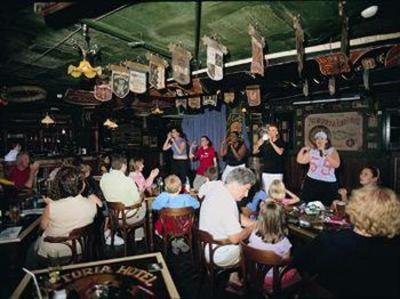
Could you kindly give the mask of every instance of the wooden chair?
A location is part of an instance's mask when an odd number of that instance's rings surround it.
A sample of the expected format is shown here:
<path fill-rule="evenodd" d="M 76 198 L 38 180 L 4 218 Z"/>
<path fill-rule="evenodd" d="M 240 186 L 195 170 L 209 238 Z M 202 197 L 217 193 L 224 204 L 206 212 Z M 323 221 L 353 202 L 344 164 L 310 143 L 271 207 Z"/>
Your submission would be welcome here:
<path fill-rule="evenodd" d="M 62 259 L 63 264 L 70 264 L 85 261 L 90 261 L 92 257 L 92 250 L 93 246 L 92 241 L 92 236 L 94 227 L 94 223 L 91 223 L 83 227 L 77 228 L 73 230 L 69 233 L 68 237 L 60 237 L 46 236 L 44 239 L 45 242 L 54 243 L 59 243 L 64 245 L 70 248 L 71 252 L 71 256 L 64 259 Z M 80 249 L 80 254 L 79 251 L 79 247 Z"/>
<path fill-rule="evenodd" d="M 242 260 L 241 258 L 243 276 L 246 288 L 256 291 L 257 293 L 265 295 L 269 297 L 275 297 L 280 295 L 283 293 L 293 293 L 297 290 L 299 290 L 300 280 L 285 287 L 282 286 L 282 277 L 293 267 L 289 266 L 291 259 L 289 258 L 284 258 L 271 251 L 260 250 L 251 247 L 242 242 L 241 241 L 242 253 Z M 272 290 L 270 289 L 264 288 L 264 280 L 267 273 L 271 268 L 273 272 L 272 281 Z"/>
<path fill-rule="evenodd" d="M 186 242 L 189 246 L 194 261 L 193 252 L 193 225 L 195 221 L 195 216 L 193 207 L 186 207 L 184 208 L 165 208 L 160 211 L 160 220 L 162 227 L 162 234 L 163 238 L 162 240 L 164 257 L 167 257 L 167 253 L 169 244 L 170 244 L 171 240 L 182 237 Z"/>
<path fill-rule="evenodd" d="M 133 235 L 133 244 L 135 247 L 135 231 L 140 228 L 144 228 L 144 235 L 146 246 L 146 250 L 148 251 L 147 225 L 147 221 L 146 216 L 141 220 L 137 222 L 133 223 L 128 223 L 130 219 L 134 218 L 137 214 L 142 206 L 142 202 L 131 206 L 126 206 L 120 202 L 106 202 L 109 209 L 110 224 L 111 236 L 111 245 L 114 249 L 114 237 L 117 232 L 120 232 L 121 236 L 124 241 L 124 255 L 127 256 L 128 242 L 131 241 L 131 235 Z M 128 214 L 133 211 L 134 213 Z"/>
<path fill-rule="evenodd" d="M 209 280 L 211 284 L 211 297 L 213 297 L 215 289 L 216 279 L 219 275 L 225 272 L 232 272 L 235 270 L 240 268 L 241 264 L 240 261 L 236 264 L 224 267 L 216 265 L 214 261 L 214 255 L 216 250 L 221 247 L 226 245 L 230 245 L 234 244 L 228 239 L 222 240 L 214 240 L 211 234 L 208 233 L 208 232 L 197 229 L 195 234 L 198 244 L 199 249 L 200 265 L 200 281 L 199 287 L 200 289 L 204 279 L 204 269 L 206 270 Z M 208 259 L 206 258 L 205 253 L 205 248 L 209 247 L 208 254 Z"/>

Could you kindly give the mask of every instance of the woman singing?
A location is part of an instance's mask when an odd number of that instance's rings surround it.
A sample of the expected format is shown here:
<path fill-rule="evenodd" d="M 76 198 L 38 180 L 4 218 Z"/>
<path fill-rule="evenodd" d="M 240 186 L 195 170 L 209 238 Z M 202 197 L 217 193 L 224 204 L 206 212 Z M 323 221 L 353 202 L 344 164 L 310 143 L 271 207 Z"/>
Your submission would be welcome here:
<path fill-rule="evenodd" d="M 338 153 L 332 145 L 325 130 L 319 130 L 314 135 L 312 140 L 313 148 L 304 147 L 297 153 L 297 162 L 301 164 L 309 164 L 309 169 L 305 179 L 301 196 L 302 200 L 307 202 L 314 201 L 321 201 L 326 206 L 330 206 L 333 200 L 338 199 L 338 185 L 334 170 L 340 166 L 340 158 Z"/>
<path fill-rule="evenodd" d="M 262 180 L 266 194 L 272 181 L 277 179 L 282 181 L 283 179 L 284 162 L 283 158 L 284 150 L 284 142 L 279 138 L 279 134 L 277 126 L 273 124 L 267 126 L 267 130 L 263 131 L 262 135 L 254 146 L 253 150 L 253 154 L 261 154 L 263 161 L 263 167 Z"/>
<path fill-rule="evenodd" d="M 235 168 L 241 167 L 245 167 L 245 159 L 247 151 L 246 145 L 239 138 L 238 132 L 232 131 L 227 138 L 225 138 L 221 144 L 220 153 L 226 163 L 226 166 L 222 175 L 222 181 L 224 181 L 228 173 Z"/>
<path fill-rule="evenodd" d="M 180 179 L 182 183 L 186 182 L 186 178 L 189 174 L 189 170 L 190 166 L 188 158 L 188 152 L 187 141 L 184 134 L 180 128 L 173 128 L 168 134 L 163 147 L 164 152 L 171 149 L 173 153 L 173 158 L 171 166 L 171 170 L 172 174 L 176 174 Z"/>

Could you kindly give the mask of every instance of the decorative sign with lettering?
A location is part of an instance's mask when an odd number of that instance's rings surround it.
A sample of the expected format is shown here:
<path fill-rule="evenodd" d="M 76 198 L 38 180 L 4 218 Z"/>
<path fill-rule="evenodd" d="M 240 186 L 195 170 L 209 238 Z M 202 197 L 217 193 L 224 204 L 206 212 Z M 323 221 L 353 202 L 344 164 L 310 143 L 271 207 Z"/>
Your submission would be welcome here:
<path fill-rule="evenodd" d="M 363 118 L 361 114 L 357 112 L 346 112 L 342 113 L 311 114 L 305 118 L 304 137 L 305 138 L 304 142 L 307 146 L 311 146 L 311 142 L 310 140 L 316 132 L 316 129 L 322 128 L 329 133 L 328 135 L 331 139 L 331 143 L 337 150 L 352 151 L 362 150 L 363 144 Z"/>

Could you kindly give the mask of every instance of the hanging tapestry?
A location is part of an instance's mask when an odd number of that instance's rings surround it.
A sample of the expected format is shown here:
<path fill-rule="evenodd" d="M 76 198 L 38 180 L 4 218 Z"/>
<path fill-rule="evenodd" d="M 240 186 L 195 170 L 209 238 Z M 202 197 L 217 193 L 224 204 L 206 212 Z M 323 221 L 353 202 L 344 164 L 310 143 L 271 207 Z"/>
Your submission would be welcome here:
<path fill-rule="evenodd" d="M 190 83 L 191 76 L 190 67 L 190 61 L 192 57 L 191 53 L 182 47 L 178 45 L 170 44 L 169 49 L 172 54 L 172 61 L 173 77 L 176 82 L 182 85 L 186 85 Z"/>
<path fill-rule="evenodd" d="M 304 32 L 300 22 L 300 16 L 296 16 L 292 19 L 294 23 L 293 26 L 295 30 L 296 50 L 297 52 L 298 72 L 299 78 L 302 78 L 304 65 L 304 56 L 305 52 L 304 47 Z"/>
<path fill-rule="evenodd" d="M 108 83 L 104 84 L 94 85 L 94 96 L 98 101 L 102 102 L 106 102 L 111 100 L 112 98 L 112 89 L 110 84 Z"/>
<path fill-rule="evenodd" d="M 187 109 L 187 99 L 176 99 L 175 102 L 176 108 L 183 107 L 185 109 Z"/>
<path fill-rule="evenodd" d="M 233 92 L 225 92 L 224 95 L 224 102 L 228 104 L 233 102 L 235 98 L 235 93 Z"/>
<path fill-rule="evenodd" d="M 149 66 L 138 63 L 130 61 L 126 61 L 125 64 L 128 67 L 129 71 L 130 80 L 129 83 L 129 87 L 130 91 L 131 91 L 138 94 L 142 94 L 146 92 L 147 88 L 147 77 L 148 67 Z"/>
<path fill-rule="evenodd" d="M 129 91 L 129 76 L 128 69 L 125 67 L 120 66 L 116 65 L 112 65 L 111 67 L 112 71 L 111 82 L 112 80 L 112 89 L 114 94 L 120 98 L 124 98 L 128 95 Z"/>
<path fill-rule="evenodd" d="M 192 98 L 188 98 L 188 106 L 193 109 L 200 109 L 201 107 L 201 98 L 199 97 L 190 97 Z"/>
<path fill-rule="evenodd" d="M 150 85 L 157 89 L 164 89 L 165 87 L 165 69 L 168 65 L 168 63 L 163 59 L 158 56 L 155 55 L 147 52 L 146 57 L 149 61 L 149 81 Z"/>
<path fill-rule="evenodd" d="M 257 106 L 261 104 L 261 95 L 260 88 L 258 85 L 255 85 L 251 86 L 247 86 L 246 88 L 246 92 L 249 106 Z"/>
<path fill-rule="evenodd" d="M 218 81 L 223 79 L 223 55 L 228 53 L 227 48 L 213 39 L 206 36 L 202 38 L 204 44 L 207 46 L 207 73 L 209 77 L 213 80 Z"/>
<path fill-rule="evenodd" d="M 258 74 L 262 76 L 264 76 L 264 56 L 263 49 L 265 46 L 265 42 L 264 38 L 260 35 L 252 25 L 249 25 L 249 28 L 248 33 L 251 35 L 252 51 L 251 74 Z"/>
<path fill-rule="evenodd" d="M 209 95 L 207 96 L 203 96 L 203 103 L 204 107 L 206 105 L 217 106 L 217 95 Z"/>

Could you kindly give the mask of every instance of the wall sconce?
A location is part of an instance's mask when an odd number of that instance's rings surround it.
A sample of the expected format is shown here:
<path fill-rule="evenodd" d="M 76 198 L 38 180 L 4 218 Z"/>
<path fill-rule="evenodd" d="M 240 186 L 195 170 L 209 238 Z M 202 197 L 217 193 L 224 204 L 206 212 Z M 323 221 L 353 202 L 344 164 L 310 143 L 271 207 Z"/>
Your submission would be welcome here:
<path fill-rule="evenodd" d="M 158 100 L 157 99 L 156 106 L 156 107 L 151 110 L 151 113 L 154 114 L 159 115 L 164 113 L 164 111 L 159 108 Z"/>
<path fill-rule="evenodd" d="M 55 124 L 55 122 L 48 114 L 47 112 L 46 115 L 41 121 L 41 124 L 46 125 L 51 125 Z"/>

